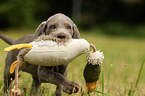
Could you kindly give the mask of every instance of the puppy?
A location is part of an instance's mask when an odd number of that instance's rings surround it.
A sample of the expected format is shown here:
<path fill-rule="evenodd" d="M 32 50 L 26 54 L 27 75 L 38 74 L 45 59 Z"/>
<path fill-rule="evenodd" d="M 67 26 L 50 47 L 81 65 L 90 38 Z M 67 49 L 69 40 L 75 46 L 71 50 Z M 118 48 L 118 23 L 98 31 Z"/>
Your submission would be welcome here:
<path fill-rule="evenodd" d="M 56 85 L 57 87 L 55 92 L 56 94 L 56 96 L 61 96 L 61 90 L 62 90 L 67 93 L 70 94 L 78 92 L 79 88 L 79 86 L 77 83 L 69 81 L 66 79 L 68 67 L 68 63 L 67 65 L 51 66 L 47 67 L 48 66 L 39 66 L 26 63 L 23 67 L 20 67 L 20 70 L 27 72 L 31 74 L 33 78 L 33 81 L 32 86 L 30 91 L 30 95 L 33 94 L 37 95 L 39 88 L 39 87 L 41 84 L 42 83 L 51 83 Z M 17 40 L 15 40 L 3 34 L 0 34 L 0 38 L 7 42 L 7 43 L 11 45 L 15 44 L 24 43 L 28 43 L 34 40 L 41 35 L 50 35 L 58 40 L 61 40 L 71 38 L 79 39 L 80 38 L 80 34 L 76 26 L 70 18 L 60 13 L 59 13 L 50 17 L 48 20 L 41 23 L 36 30 L 34 34 L 29 34 L 22 37 Z M 14 50 L 7 53 L 6 62 L 4 73 L 4 93 L 7 93 L 7 91 L 9 87 L 11 77 L 14 81 L 14 73 L 12 74 L 10 74 L 10 69 L 9 71 L 11 64 L 18 58 L 16 58 L 19 52 L 19 50 Z"/>

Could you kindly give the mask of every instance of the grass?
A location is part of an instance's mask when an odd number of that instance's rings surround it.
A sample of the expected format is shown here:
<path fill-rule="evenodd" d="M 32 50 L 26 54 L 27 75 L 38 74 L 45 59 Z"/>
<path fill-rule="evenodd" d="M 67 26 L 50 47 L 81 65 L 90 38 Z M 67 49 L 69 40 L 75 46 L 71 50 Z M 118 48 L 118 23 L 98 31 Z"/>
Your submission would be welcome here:
<path fill-rule="evenodd" d="M 98 86 L 95 92 L 90 94 L 92 96 L 104 95 L 121 96 L 128 96 L 126 95 L 133 96 L 141 96 L 145 95 L 145 77 L 143 73 L 145 73 L 145 68 L 143 67 L 145 55 L 145 39 L 143 38 L 137 38 L 117 37 L 106 36 L 104 35 L 98 34 L 94 34 L 96 31 L 96 33 L 100 30 L 88 30 L 87 32 L 81 33 L 82 38 L 84 38 L 90 42 L 96 45 L 97 49 L 102 51 L 103 52 L 104 52 L 105 57 L 104 62 L 102 65 L 103 70 L 103 74 L 100 75 L 100 80 L 99 78 Z M 83 54 L 76 59 L 72 62 L 70 63 L 67 78 L 68 80 L 77 82 L 80 86 L 80 90 L 78 93 L 71 95 L 74 96 L 88 96 L 87 91 L 85 84 L 85 82 L 83 76 L 83 71 L 86 63 L 86 55 L 88 54 Z M 27 93 L 28 96 L 32 81 L 32 78 L 30 74 L 24 72 L 20 72 L 21 76 L 19 79 L 19 88 L 20 88 L 22 92 L 22 96 L 26 95 Z M 2 94 L 3 86 L 3 81 L 4 63 L 6 55 L 6 54 L 3 50 L 4 48 L 8 46 L 8 44 L 7 44 L 1 40 L 0 41 L 0 65 L 1 63 L 0 72 L 0 95 Z M 40 88 L 39 94 L 43 95 L 44 96 L 50 96 L 54 95 L 55 89 L 55 85 L 51 84 L 47 83 L 49 84 L 42 84 Z M 0 33 L 3 33 L 16 39 L 24 35 L 29 33 L 33 33 L 35 31 L 29 30 L 21 30 L 23 31 L 17 30 L 8 30 L 4 32 L 0 30 Z M 68 96 L 68 95 L 64 93 L 63 96 Z"/>
<path fill-rule="evenodd" d="M 111 63 L 109 70 L 107 83 L 105 92 L 107 92 L 109 83 L 111 72 L 112 68 L 112 64 Z"/>

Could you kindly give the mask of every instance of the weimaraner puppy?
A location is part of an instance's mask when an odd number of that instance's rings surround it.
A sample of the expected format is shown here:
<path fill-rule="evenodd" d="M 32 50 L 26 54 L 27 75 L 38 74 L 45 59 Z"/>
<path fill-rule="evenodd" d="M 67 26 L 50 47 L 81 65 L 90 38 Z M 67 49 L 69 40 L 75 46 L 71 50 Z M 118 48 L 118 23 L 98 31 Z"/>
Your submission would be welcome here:
<path fill-rule="evenodd" d="M 77 83 L 66 80 L 68 63 L 67 65 L 51 66 L 47 67 L 45 66 L 41 66 L 29 64 L 28 63 L 21 67 L 20 66 L 20 70 L 27 72 L 31 74 L 32 74 L 33 79 L 32 88 L 31 86 L 30 94 L 37 95 L 38 93 L 39 87 L 41 84 L 42 83 L 51 83 L 56 85 L 57 86 L 56 91 L 56 96 L 61 96 L 61 90 L 62 90 L 67 93 L 70 94 L 78 92 L 79 88 L 79 86 Z M 15 44 L 24 43 L 28 43 L 34 40 L 39 36 L 43 34 L 47 35 L 51 35 L 57 39 L 76 38 L 76 39 L 80 38 L 80 34 L 76 26 L 70 18 L 60 13 L 58 13 L 48 18 L 48 20 L 41 23 L 36 30 L 34 34 L 29 34 L 22 37 L 17 40 L 15 40 L 3 34 L 0 34 L 0 38 L 4 40 L 6 42 L 11 45 Z M 14 50 L 7 53 L 6 62 L 4 74 L 4 93 L 6 94 L 9 88 L 11 77 L 14 81 L 14 73 L 12 74 L 10 74 L 10 70 L 9 70 L 11 65 L 17 58 L 17 56 L 19 52 L 18 50 Z"/>

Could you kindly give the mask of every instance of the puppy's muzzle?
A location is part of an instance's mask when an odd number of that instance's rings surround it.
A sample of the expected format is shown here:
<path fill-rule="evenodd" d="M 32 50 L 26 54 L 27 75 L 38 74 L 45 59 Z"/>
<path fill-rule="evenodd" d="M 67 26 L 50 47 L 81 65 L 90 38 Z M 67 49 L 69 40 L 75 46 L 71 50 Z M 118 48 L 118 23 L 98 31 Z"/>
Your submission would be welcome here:
<path fill-rule="evenodd" d="M 59 33 L 58 35 L 57 33 L 57 38 L 61 39 L 65 39 L 66 37 L 67 36 L 63 33 Z"/>
<path fill-rule="evenodd" d="M 43 36 L 39 36 L 41 37 L 36 40 L 37 41 L 38 41 L 42 39 L 42 37 L 45 39 L 43 40 L 51 40 L 59 42 L 64 42 L 64 43 L 70 40 L 71 38 L 72 40 L 72 38 L 71 34 L 70 34 L 66 32 L 58 32 L 60 33 L 56 32 L 51 32 L 49 35 L 45 36 L 43 34 Z"/>

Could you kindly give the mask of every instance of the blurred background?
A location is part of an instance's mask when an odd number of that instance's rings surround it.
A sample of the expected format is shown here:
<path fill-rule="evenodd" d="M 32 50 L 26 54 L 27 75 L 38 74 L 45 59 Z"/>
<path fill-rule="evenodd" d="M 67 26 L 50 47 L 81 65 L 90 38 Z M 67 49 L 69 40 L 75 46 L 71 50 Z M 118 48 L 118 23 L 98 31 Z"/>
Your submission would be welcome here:
<path fill-rule="evenodd" d="M 85 30 L 93 28 L 99 30 L 102 34 L 120 36 L 128 36 L 141 37 L 145 37 L 145 7 L 145 0 L 98 0 L 94 1 L 90 0 L 22 0 L 0 0 L 0 30 L 5 30 L 11 28 L 21 28 L 36 29 L 39 24 L 43 21 L 47 20 L 48 18 L 49 17 L 57 13 L 62 13 L 70 17 L 77 25 L 81 30 Z"/>

